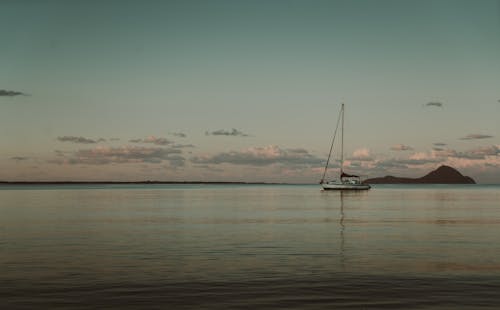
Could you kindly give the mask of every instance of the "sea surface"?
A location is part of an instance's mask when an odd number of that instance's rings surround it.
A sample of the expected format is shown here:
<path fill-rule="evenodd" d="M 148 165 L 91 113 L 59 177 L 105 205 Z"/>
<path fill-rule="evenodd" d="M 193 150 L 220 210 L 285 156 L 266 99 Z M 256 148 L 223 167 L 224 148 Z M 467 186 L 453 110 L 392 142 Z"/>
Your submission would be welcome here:
<path fill-rule="evenodd" d="M 378 185 L 365 192 L 322 192 L 318 185 L 34 185 L 30 186 L 2 185 L 0 189 L 0 299 L 3 309 L 270 309 L 498 309 L 500 305 L 500 185 Z"/>

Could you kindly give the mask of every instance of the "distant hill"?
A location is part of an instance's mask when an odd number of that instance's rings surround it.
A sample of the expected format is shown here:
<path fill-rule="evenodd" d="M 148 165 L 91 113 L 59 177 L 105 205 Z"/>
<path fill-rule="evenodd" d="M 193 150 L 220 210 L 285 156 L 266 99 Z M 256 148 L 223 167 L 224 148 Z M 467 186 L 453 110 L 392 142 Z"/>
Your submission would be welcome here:
<path fill-rule="evenodd" d="M 442 166 L 422 177 L 418 178 L 405 178 L 390 176 L 381 177 L 377 178 L 373 178 L 365 180 L 364 183 L 371 184 L 477 184 L 472 178 L 467 176 L 463 176 L 460 172 L 453 168 L 442 164 Z"/>

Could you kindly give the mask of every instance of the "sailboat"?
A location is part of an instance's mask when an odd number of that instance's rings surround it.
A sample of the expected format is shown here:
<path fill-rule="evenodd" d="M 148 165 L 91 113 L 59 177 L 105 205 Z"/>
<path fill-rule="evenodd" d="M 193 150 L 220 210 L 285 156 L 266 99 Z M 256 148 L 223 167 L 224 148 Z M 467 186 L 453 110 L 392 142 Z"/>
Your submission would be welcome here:
<path fill-rule="evenodd" d="M 330 149 L 323 176 L 320 182 L 324 190 L 367 190 L 371 188 L 371 186 L 367 184 L 363 184 L 359 176 L 345 173 L 343 170 L 343 166 L 344 162 L 343 157 L 344 133 L 344 105 L 343 102 L 341 108 L 337 122 Z M 325 177 L 327 173 L 328 167 L 332 152 L 335 139 L 339 124 L 341 121 L 341 149 L 340 170 L 340 174 L 338 180 L 325 181 Z"/>

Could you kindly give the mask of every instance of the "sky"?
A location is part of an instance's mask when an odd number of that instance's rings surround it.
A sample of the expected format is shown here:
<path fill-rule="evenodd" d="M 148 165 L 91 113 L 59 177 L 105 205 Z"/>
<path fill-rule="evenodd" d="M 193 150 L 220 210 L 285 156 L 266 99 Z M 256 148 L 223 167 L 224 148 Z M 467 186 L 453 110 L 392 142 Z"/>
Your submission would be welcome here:
<path fill-rule="evenodd" d="M 367 178 L 388 175 L 419 177 L 443 164 L 450 165 L 481 183 L 500 183 L 500 0 L 346 1 L 190 1 L 18 1 L 2 0 L 0 8 L 0 180 L 17 181 L 226 181 L 316 183 L 321 179 L 341 103 L 345 103 L 344 170 Z M 336 144 L 329 174 L 334 178 L 340 150 Z"/>

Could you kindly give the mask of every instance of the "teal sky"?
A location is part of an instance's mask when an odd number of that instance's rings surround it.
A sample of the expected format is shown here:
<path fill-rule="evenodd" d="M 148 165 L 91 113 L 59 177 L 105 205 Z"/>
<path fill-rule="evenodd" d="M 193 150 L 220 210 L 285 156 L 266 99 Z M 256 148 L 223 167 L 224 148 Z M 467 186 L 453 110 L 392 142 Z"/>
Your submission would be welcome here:
<path fill-rule="evenodd" d="M 7 1 L 0 2 L 0 144 L 0 180 L 165 180 L 319 182 L 341 102 L 346 104 L 345 157 L 348 171 L 368 177 L 390 174 L 418 177 L 442 164 L 451 165 L 482 183 L 500 183 L 500 1 L 172 1 Z"/>

